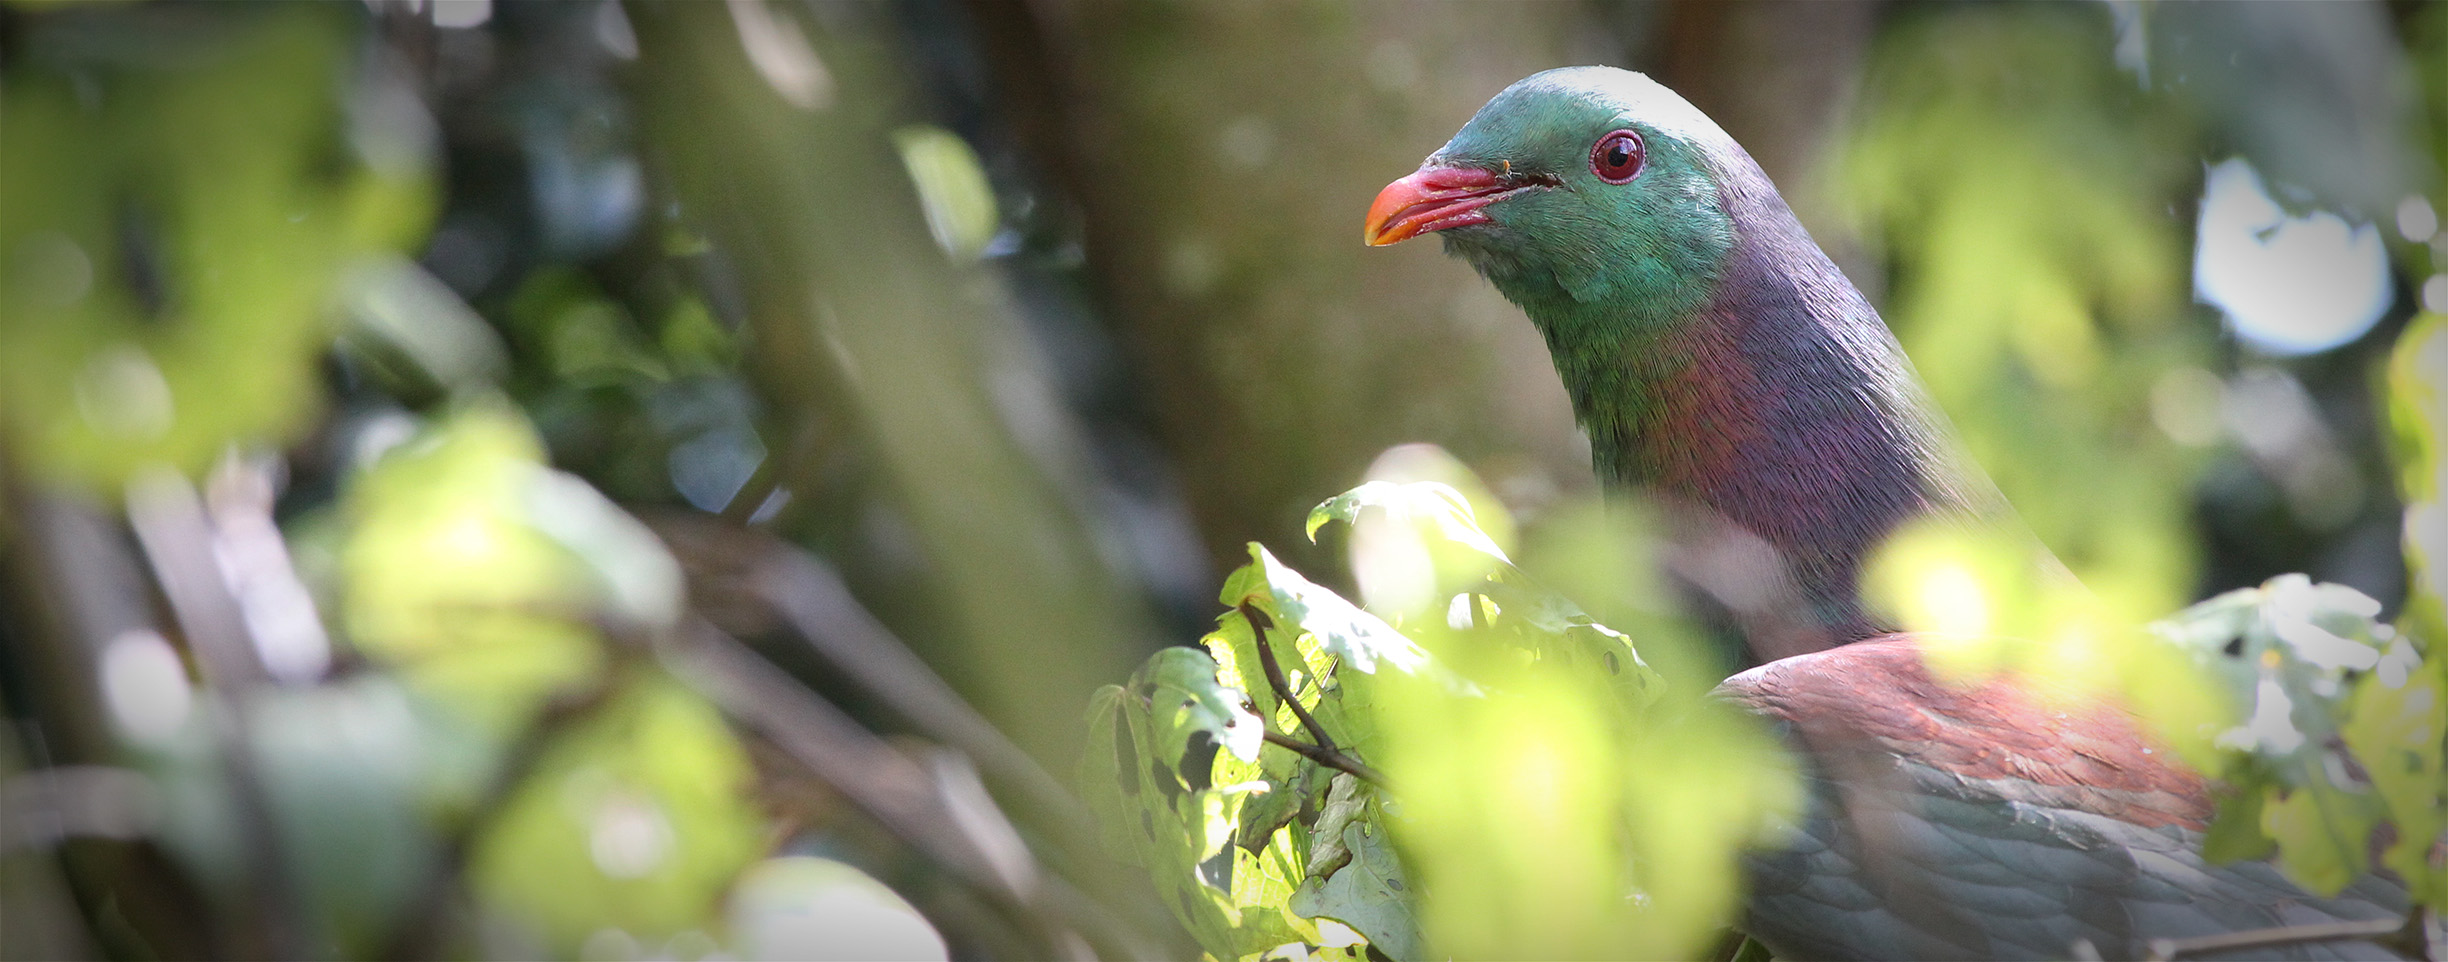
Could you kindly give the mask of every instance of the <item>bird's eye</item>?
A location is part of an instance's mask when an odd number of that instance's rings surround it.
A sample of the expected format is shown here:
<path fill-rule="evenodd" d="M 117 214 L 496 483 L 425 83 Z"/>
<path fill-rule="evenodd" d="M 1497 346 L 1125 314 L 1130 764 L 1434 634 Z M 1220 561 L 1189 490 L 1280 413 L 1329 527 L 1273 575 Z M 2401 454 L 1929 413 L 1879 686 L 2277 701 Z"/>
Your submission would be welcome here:
<path fill-rule="evenodd" d="M 1593 173 L 1603 181 L 1613 184 L 1629 183 L 1639 173 L 1644 157 L 1643 143 L 1638 134 L 1630 130 L 1617 130 L 1602 137 L 1593 145 L 1590 155 L 1590 165 Z"/>

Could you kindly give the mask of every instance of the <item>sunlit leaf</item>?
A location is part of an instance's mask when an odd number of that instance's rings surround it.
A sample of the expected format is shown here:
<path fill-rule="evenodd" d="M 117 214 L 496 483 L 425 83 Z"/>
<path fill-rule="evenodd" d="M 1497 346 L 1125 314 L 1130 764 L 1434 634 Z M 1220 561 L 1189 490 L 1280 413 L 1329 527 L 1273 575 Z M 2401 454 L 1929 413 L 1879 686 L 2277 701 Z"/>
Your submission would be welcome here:
<path fill-rule="evenodd" d="M 1373 480 L 1315 506 L 1307 516 L 1305 533 L 1314 542 L 1320 529 L 1334 520 L 1356 525 L 1363 511 L 1373 509 L 1384 511 L 1399 523 L 1418 524 L 1435 532 L 1439 537 L 1485 554 L 1498 561 L 1510 560 L 1499 546 L 1481 530 L 1469 503 L 1451 485 L 1430 481 L 1403 483 Z"/>
<path fill-rule="evenodd" d="M 508 371 L 508 356 L 496 333 L 448 286 L 418 265 L 398 257 L 369 258 L 351 270 L 346 279 L 352 324 L 344 331 L 344 339 L 380 368 L 419 382 L 416 387 L 446 391 L 476 389 L 496 384 Z"/>
<path fill-rule="evenodd" d="M 2021 518 L 2090 591 L 2112 623 L 2138 623 L 2181 606 L 2193 584 L 2197 550 L 2188 518 L 2197 453 L 2176 443 L 2153 421 L 2150 391 L 2169 372 L 2207 366 L 2214 332 L 2190 320 L 2188 242 L 2165 211 L 2199 176 L 2183 143 L 2189 119 L 2164 100 L 2132 96 L 2132 79 L 2103 54 L 2113 46 L 2109 17 L 2069 7 L 2013 5 L 1955 8 L 1897 22 L 1879 38 L 1865 79 L 1860 123 L 1842 135 L 1827 190 L 1896 267 L 1882 310 L 1935 399 Z M 1950 628 L 1990 621 L 2014 632 L 2016 598 L 1992 596 L 1985 619 L 1966 591 L 1947 603 L 1933 570 L 1919 584 Z"/>
<path fill-rule="evenodd" d="M 557 740 L 536 771 L 489 825 L 470 862 L 471 881 L 486 905 L 538 933 L 562 953 L 573 953 L 588 936 L 608 927 L 653 940 L 709 924 L 721 894 L 763 846 L 764 820 L 747 791 L 754 776 L 746 754 L 716 710 L 674 682 L 650 674 L 622 692 L 599 713 Z"/>
<path fill-rule="evenodd" d="M 1253 760 L 1217 751 L 1203 783 L 1184 774 L 1190 742 L 1161 735 L 1169 722 L 1141 722 L 1149 708 L 1191 716 L 1197 697 L 1140 703 L 1121 688 L 1100 695 L 1091 718 L 1092 752 L 1082 771 L 1112 840 L 1146 864 L 1184 922 L 1213 956 L 1298 958 L 1360 944 L 1395 959 L 1455 955 L 1674 955 L 1697 951 L 1734 910 L 1739 852 L 1795 807 L 1799 789 L 1790 766 L 1752 719 L 1684 701 L 1666 718 L 1665 685 L 1634 636 L 1611 628 L 1512 565 L 1453 486 L 1378 482 L 1325 503 L 1310 521 L 1337 521 L 1395 526 L 1407 535 L 1381 543 L 1390 565 L 1434 571 L 1433 618 L 1416 611 L 1404 630 L 1309 580 L 1254 544 L 1250 563 L 1227 578 L 1218 628 L 1203 640 L 1214 661 L 1167 652 L 1141 672 L 1176 679 L 1167 692 L 1216 687 L 1227 700 L 1246 691 L 1269 731 L 1384 767 L 1395 789 L 1369 785 L 1275 746 Z M 1292 710 L 1265 673 L 1261 652 L 1271 652 L 1286 686 L 1326 736 Z M 1219 888 L 1213 855 L 1232 845 L 1230 896 Z M 1662 617 L 1643 625 L 1681 638 Z M 1219 734 L 1211 711 L 1199 731 Z"/>
<path fill-rule="evenodd" d="M 551 694 L 596 676 L 603 658 L 585 618 L 604 596 L 592 586 L 589 564 L 540 529 L 530 512 L 529 493 L 547 477 L 536 440 L 523 422 L 507 412 L 480 406 L 469 409 L 398 447 L 356 479 L 345 497 L 348 533 L 338 558 L 343 620 L 349 642 L 368 655 L 397 666 L 419 693 L 444 700 L 503 733 Z"/>
<path fill-rule="evenodd" d="M 2267 803 L 2262 812 L 2262 829 L 2279 845 L 2279 861 L 2289 878 L 2315 894 L 2334 895 L 2367 869 L 2368 834 L 2377 823 L 2380 810 L 2371 798 L 2348 793 L 2325 782 L 2315 782 Z"/>
<path fill-rule="evenodd" d="M 2432 847 L 2448 830 L 2448 765 L 2443 764 L 2443 748 L 2448 745 L 2448 702 L 2439 673 L 2427 670 L 2414 655 L 2410 644 L 2401 639 L 2393 647 L 2390 664 L 2364 677 L 2357 683 L 2350 716 L 2339 731 L 2346 747 L 2361 764 L 2373 790 L 2384 803 L 2397 838 L 2378 861 L 2407 881 L 2417 900 L 2434 906 L 2448 901 L 2448 870 L 2431 862 Z"/>
<path fill-rule="evenodd" d="M 1177 647 L 1162 650 L 1142 668 L 1136 686 L 1151 701 L 1159 758 L 1178 761 L 1192 732 L 1204 733 L 1242 760 L 1254 760 L 1264 733 L 1260 721 L 1243 706 L 1244 694 L 1218 684 L 1215 660 L 1203 650 Z"/>
<path fill-rule="evenodd" d="M 997 226 L 998 214 L 992 189 L 979 158 L 966 141 L 950 131 L 930 126 L 914 126 L 895 131 L 892 138 L 915 184 L 930 230 L 940 247 L 959 260 L 974 260 L 985 250 Z"/>
<path fill-rule="evenodd" d="M 1234 606 L 1246 600 L 1264 598 L 1285 623 L 1313 636 L 1327 653 L 1340 658 L 1360 672 L 1374 673 L 1381 662 L 1405 673 L 1419 669 L 1426 661 L 1426 652 L 1387 622 L 1314 583 L 1279 561 L 1261 545 L 1251 543 L 1252 564 L 1236 571 L 1224 586 L 1223 601 Z"/>
<path fill-rule="evenodd" d="M 2275 857 L 2289 875 L 2310 890 L 2332 893 L 2373 868 L 2373 832 L 2384 822 L 2401 834 L 2377 860 L 2406 878 L 2418 894 L 2438 887 L 2441 873 L 2427 866 L 2428 849 L 2448 822 L 2448 778 L 2442 773 L 2440 732 L 2448 729 L 2448 709 L 2440 704 L 2438 676 L 2410 638 L 2378 620 L 2378 603 L 2351 589 L 2285 574 L 2258 588 L 2228 592 L 2153 626 L 2156 634 L 2192 655 L 2198 677 L 2213 680 L 2240 709 L 2214 739 L 2225 755 L 2204 765 L 2234 792 L 2223 802 L 2204 849 L 2214 859 Z"/>

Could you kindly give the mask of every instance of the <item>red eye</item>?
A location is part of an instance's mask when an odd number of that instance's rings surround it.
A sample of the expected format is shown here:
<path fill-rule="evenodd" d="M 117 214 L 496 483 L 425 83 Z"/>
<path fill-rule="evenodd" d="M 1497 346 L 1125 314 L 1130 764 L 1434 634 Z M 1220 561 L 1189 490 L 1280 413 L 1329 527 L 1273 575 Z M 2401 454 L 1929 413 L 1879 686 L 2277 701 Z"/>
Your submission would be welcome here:
<path fill-rule="evenodd" d="M 1630 130 L 1618 130 L 1605 135 L 1593 145 L 1590 155 L 1590 165 L 1594 174 L 1606 183 L 1617 184 L 1629 183 L 1639 172 L 1644 158 L 1644 146 L 1638 134 Z"/>

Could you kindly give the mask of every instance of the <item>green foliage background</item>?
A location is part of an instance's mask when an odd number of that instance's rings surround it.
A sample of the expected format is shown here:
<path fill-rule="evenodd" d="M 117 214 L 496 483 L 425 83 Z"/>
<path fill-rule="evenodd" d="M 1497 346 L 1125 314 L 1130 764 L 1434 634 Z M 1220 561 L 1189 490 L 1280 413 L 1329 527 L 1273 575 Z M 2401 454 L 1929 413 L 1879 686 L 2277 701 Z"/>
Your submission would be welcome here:
<path fill-rule="evenodd" d="M 1367 202 L 1511 79 L 1560 63 L 1612 62 L 1657 73 L 1744 141 L 1889 320 L 1974 456 L 2100 604 L 1976 578 L 2000 633 L 2058 616 L 2105 645 L 2199 598 L 2150 657 L 2104 670 L 2238 787 L 2217 843 L 2331 888 L 2367 865 L 2358 833 L 2386 817 L 2402 841 L 2379 855 L 2437 906 L 2447 884 L 2420 844 L 2443 827 L 2439 647 L 2448 636 L 2441 297 L 2448 288 L 2448 11 L 2438 4 L 1550 4 L 959 2 L 129 4 L 0 1 L 0 707 L 0 955 L 34 957 L 709 957 L 1291 954 L 1687 956 L 1708 952 L 1738 901 L 1733 856 L 1793 801 L 1789 775 L 1761 734 L 1701 702 L 1716 662 L 1657 576 L 1637 509 L 1603 512 L 1543 348 L 1512 308 L 1428 244 L 1365 251 L 1352 235 Z M 2377 225 L 2391 256 L 2394 306 L 2360 339 L 2300 358 L 2260 353 L 2193 297 L 2190 247 L 2205 164 L 2247 159 L 2287 205 Z M 2269 679 L 2372 771 L 2368 792 L 2329 784 L 2333 747 L 2219 741 Z M 1930 541 L 1896 556 L 1891 604 L 1997 546 Z M 2291 446 L 2256 445 L 2247 400 L 2277 384 L 2312 427 Z M 2369 665 L 2303 661 L 2304 624 L 2370 653 Z M 1285 747 L 1324 736 L 1365 778 Z M 1270 650 L 1315 729 L 1263 677 Z"/>

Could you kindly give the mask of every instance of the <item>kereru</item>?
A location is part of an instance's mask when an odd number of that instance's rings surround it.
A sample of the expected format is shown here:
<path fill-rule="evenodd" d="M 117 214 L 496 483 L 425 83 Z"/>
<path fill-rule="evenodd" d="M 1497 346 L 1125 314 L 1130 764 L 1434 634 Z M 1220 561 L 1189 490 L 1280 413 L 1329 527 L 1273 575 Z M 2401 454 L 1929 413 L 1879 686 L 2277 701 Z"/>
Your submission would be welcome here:
<path fill-rule="evenodd" d="M 1639 488 L 1667 506 L 1674 550 L 1702 558 L 1691 581 L 1722 604 L 1755 667 L 1724 681 L 1720 693 L 1779 724 L 1808 763 L 1813 785 L 1809 814 L 1780 847 L 1750 857 L 1744 930 L 1782 959 L 2065 958 L 2080 951 L 2139 958 L 2149 941 L 2302 923 L 2402 917 L 2403 887 L 2368 876 L 2331 899 L 2306 894 L 2264 862 L 2209 865 L 2199 847 L 2215 806 L 2207 785 L 2112 703 L 2044 699 L 2010 675 L 1964 689 L 1933 680 L 1913 636 L 1892 633 L 1860 600 L 1861 567 L 1883 540 L 1907 523 L 1937 516 L 2008 533 L 2020 530 L 1995 488 L 1957 451 L 1879 315 L 1806 233 L 1760 168 L 1723 130 L 1682 98 L 1641 74 L 1599 66 L 1540 72 L 1500 92 L 1417 171 L 1386 186 L 1367 215 L 1366 242 L 1380 246 L 1433 232 L 1525 312 L 1545 338 L 1606 485 Z M 2255 950 L 2253 958 L 2391 957 L 2371 942 L 2334 942 Z M 2034 542 L 2033 565 L 2055 569 Z"/>

